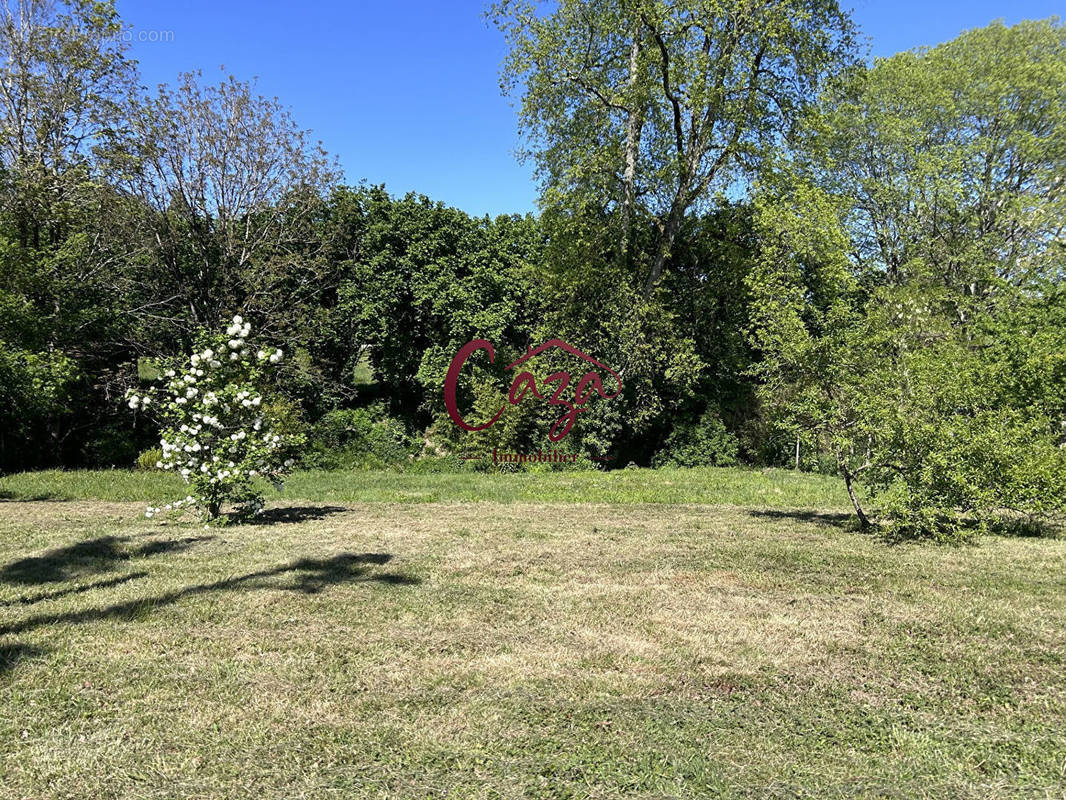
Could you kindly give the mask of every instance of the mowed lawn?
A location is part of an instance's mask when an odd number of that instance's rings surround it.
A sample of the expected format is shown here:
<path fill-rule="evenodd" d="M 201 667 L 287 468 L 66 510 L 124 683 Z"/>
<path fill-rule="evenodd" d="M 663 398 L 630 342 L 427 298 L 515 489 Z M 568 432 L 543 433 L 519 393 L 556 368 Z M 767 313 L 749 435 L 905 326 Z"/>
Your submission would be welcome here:
<path fill-rule="evenodd" d="M 842 489 L 831 479 L 780 472 L 631 470 L 604 475 L 395 475 L 371 473 L 299 474 L 260 525 L 217 527 L 143 519 L 143 506 L 177 489 L 158 476 L 117 472 L 22 475 L 0 482 L 0 623 L 0 798 L 446 798 L 786 797 L 985 798 L 1066 796 L 1066 540 L 1046 538 L 987 538 L 978 547 L 892 546 L 851 529 Z"/>

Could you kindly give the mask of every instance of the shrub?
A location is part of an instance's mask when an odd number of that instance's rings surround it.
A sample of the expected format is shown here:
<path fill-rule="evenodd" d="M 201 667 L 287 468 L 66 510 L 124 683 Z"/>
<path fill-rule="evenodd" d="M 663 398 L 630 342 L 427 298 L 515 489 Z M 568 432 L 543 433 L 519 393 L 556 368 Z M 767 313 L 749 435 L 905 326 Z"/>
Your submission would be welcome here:
<path fill-rule="evenodd" d="M 163 452 L 161 448 L 152 448 L 141 453 L 136 460 L 136 469 L 143 471 L 150 471 L 162 469 L 159 465 L 163 459 Z"/>
<path fill-rule="evenodd" d="M 708 409 L 695 424 L 680 425 L 675 428 L 653 460 L 653 467 L 670 466 L 690 467 L 699 466 L 728 466 L 736 464 L 739 446 L 735 435 L 728 431 L 717 413 Z"/>
<path fill-rule="evenodd" d="M 237 316 L 223 334 L 205 337 L 196 353 L 163 369 L 160 386 L 139 394 L 132 390 L 126 394 L 130 408 L 154 412 L 160 422 L 162 455 L 157 467 L 178 472 L 190 487 L 187 498 L 160 508 L 148 507 L 146 517 L 165 511 L 198 508 L 208 520 L 222 518 L 225 505 L 235 507 L 225 519 L 242 517 L 262 510 L 261 480 L 265 479 L 278 487 L 294 463 L 291 454 L 303 443 L 302 435 L 291 430 L 292 420 L 281 411 L 287 407 L 270 396 L 268 375 L 283 358 L 283 350 L 257 350 L 248 341 L 250 325 Z"/>
<path fill-rule="evenodd" d="M 326 414 L 311 427 L 309 447 L 302 460 L 304 467 L 320 469 L 369 469 L 406 464 L 417 449 L 417 445 L 402 423 L 387 414 L 382 404 L 376 404 L 366 408 L 334 410 Z"/>
<path fill-rule="evenodd" d="M 130 429 L 127 422 L 122 421 L 101 423 L 90 432 L 81 449 L 85 463 L 94 468 L 128 467 L 135 462 L 139 452 L 144 445 L 143 439 Z"/>

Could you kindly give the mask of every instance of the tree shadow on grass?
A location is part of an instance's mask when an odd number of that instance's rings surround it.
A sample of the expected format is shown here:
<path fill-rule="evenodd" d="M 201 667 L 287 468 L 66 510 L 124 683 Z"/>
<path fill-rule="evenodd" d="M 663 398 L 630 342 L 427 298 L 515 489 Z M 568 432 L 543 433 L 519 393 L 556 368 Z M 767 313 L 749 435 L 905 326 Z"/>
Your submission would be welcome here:
<path fill-rule="evenodd" d="M 71 496 L 60 492 L 48 491 L 41 491 L 29 493 L 21 493 L 5 490 L 0 491 L 0 502 L 17 502 L 21 503 L 34 502 L 69 502 L 75 499 Z"/>
<path fill-rule="evenodd" d="M 764 510 L 752 510 L 748 513 L 754 517 L 778 520 L 789 520 L 814 524 L 826 527 L 834 527 L 846 530 L 858 532 L 859 528 L 858 523 L 853 514 L 841 512 L 822 512 L 807 510 L 787 510 L 768 509 Z"/>
<path fill-rule="evenodd" d="M 371 571 L 367 565 L 384 565 L 393 557 L 384 553 L 369 553 L 359 554 L 345 553 L 324 559 L 302 559 L 269 569 L 208 583 L 198 584 L 158 595 L 85 610 L 32 616 L 20 622 L 0 627 L 0 635 L 19 633 L 50 625 L 77 624 L 110 619 L 130 620 L 141 618 L 158 608 L 174 604 L 188 597 L 239 589 L 279 589 L 315 594 L 327 587 L 343 583 L 364 583 L 375 582 L 390 585 L 417 585 L 422 582 L 419 578 L 398 573 Z M 273 579 L 289 576 L 294 580 L 286 585 Z"/>
<path fill-rule="evenodd" d="M 1019 513 L 1011 514 L 1007 513 L 994 520 L 990 526 L 989 532 L 994 535 L 1012 538 L 1022 538 L 1053 539 L 1066 538 L 1066 517 L 1049 517 L 1041 518 Z"/>
<path fill-rule="evenodd" d="M 214 539 L 212 535 L 153 541 L 131 548 L 126 545 L 135 537 L 127 536 L 104 536 L 49 551 L 39 556 L 27 557 L 10 563 L 0 569 L 0 581 L 19 584 L 40 584 L 62 582 L 115 570 L 118 564 L 129 560 L 185 550 L 197 543 Z"/>
<path fill-rule="evenodd" d="M 260 525 L 269 525 L 321 520 L 331 515 L 346 512 L 347 508 L 340 506 L 294 506 L 288 507 L 266 509 L 249 520 L 249 524 Z"/>
<path fill-rule="evenodd" d="M 96 589 L 110 588 L 139 578 L 146 577 L 148 573 L 142 571 L 68 588 L 19 597 L 8 600 L 0 601 L 0 607 L 6 607 L 20 605 L 31 605 L 39 602 L 56 599 L 71 595 L 84 593 Z"/>
<path fill-rule="evenodd" d="M 48 651 L 32 645 L 16 643 L 0 645 L 0 677 L 3 677 L 25 659 L 43 655 Z"/>

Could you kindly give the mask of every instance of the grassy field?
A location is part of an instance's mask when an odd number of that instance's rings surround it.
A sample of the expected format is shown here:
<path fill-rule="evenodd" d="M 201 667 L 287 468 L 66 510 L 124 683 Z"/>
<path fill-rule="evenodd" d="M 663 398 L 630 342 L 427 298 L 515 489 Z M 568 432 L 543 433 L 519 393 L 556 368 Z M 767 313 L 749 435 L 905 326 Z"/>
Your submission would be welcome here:
<path fill-rule="evenodd" d="M 842 483 L 836 477 L 773 469 L 754 471 L 720 468 L 596 471 L 495 474 L 470 472 L 460 473 L 416 474 L 384 471 L 370 472 L 301 471 L 291 477 L 281 494 L 267 492 L 276 501 L 292 499 L 322 502 L 473 502 L 690 503 L 785 507 L 815 507 L 842 506 L 848 503 Z M 113 471 L 40 471 L 0 477 L 0 500 L 63 500 L 86 499 L 147 502 L 156 499 L 164 502 L 186 496 L 181 480 L 171 473 L 153 472 Z"/>
<path fill-rule="evenodd" d="M 837 482 L 788 472 L 698 471 L 565 475 L 471 475 L 301 474 L 258 525 L 220 528 L 143 519 L 139 510 L 173 488 L 152 474 L 52 472 L 0 480 L 0 612 L 0 798 L 446 798 L 787 797 L 981 798 L 1066 797 L 1066 540 L 988 537 L 977 547 L 891 546 L 850 529 Z"/>

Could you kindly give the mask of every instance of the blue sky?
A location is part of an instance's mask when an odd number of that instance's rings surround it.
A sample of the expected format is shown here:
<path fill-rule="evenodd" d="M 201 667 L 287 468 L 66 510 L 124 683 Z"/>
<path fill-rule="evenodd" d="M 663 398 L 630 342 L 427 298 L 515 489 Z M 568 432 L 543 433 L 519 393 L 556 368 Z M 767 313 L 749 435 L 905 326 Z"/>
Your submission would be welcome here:
<path fill-rule="evenodd" d="M 172 81 L 179 72 L 200 68 L 212 81 L 223 77 L 220 67 L 242 79 L 258 78 L 259 91 L 290 106 L 299 125 L 310 129 L 340 161 L 349 182 L 383 183 L 394 195 L 414 190 L 477 215 L 534 211 L 536 192 L 529 165 L 518 164 L 513 154 L 518 142 L 514 110 L 498 88 L 498 66 L 504 54 L 503 37 L 482 18 L 484 3 L 461 0 L 417 0 L 413 2 L 357 2 L 338 0 L 290 2 L 219 0 L 116 0 L 121 17 L 132 27 L 131 55 L 139 61 L 146 86 Z M 1034 0 L 853 0 L 854 15 L 877 56 L 952 38 L 960 32 L 1001 18 L 1009 23 L 1063 12 L 1061 3 Z"/>

